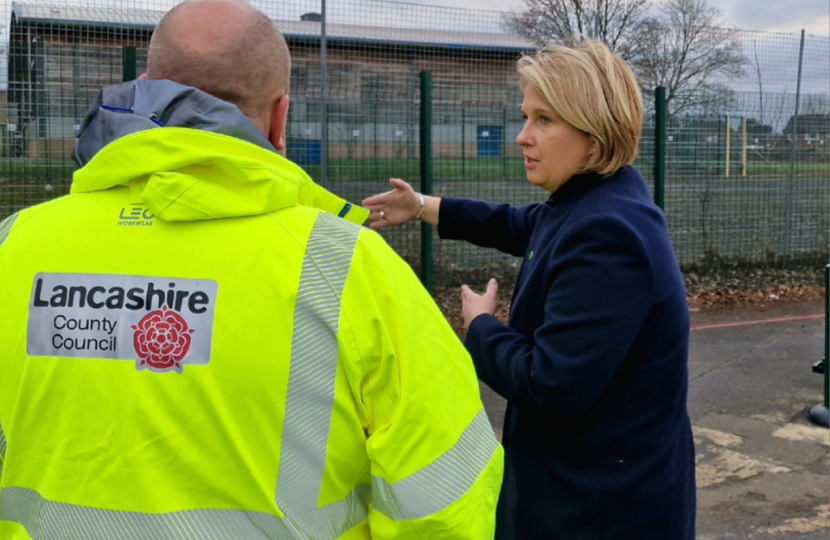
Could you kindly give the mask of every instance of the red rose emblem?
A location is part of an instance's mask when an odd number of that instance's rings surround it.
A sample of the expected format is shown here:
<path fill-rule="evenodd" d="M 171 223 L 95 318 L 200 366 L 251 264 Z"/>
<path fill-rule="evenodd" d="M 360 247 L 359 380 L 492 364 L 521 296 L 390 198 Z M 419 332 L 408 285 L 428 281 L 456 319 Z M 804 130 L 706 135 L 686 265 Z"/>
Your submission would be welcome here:
<path fill-rule="evenodd" d="M 195 332 L 188 327 L 186 320 L 176 311 L 170 310 L 165 306 L 160 310 L 150 312 L 141 319 L 138 324 L 130 326 L 134 331 L 134 348 L 139 358 L 138 369 L 148 368 L 154 371 L 167 371 L 171 370 L 182 371 L 182 361 L 187 354 L 191 344 L 191 334 Z"/>

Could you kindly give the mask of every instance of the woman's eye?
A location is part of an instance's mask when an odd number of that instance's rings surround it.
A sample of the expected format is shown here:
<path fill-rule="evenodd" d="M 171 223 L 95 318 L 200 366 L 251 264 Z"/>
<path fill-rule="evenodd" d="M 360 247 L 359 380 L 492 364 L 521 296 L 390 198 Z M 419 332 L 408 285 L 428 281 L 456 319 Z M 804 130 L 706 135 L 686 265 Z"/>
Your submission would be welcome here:
<path fill-rule="evenodd" d="M 552 120 L 548 117 L 544 116 L 540 116 L 540 122 L 543 124 L 548 124 L 552 122 Z"/>

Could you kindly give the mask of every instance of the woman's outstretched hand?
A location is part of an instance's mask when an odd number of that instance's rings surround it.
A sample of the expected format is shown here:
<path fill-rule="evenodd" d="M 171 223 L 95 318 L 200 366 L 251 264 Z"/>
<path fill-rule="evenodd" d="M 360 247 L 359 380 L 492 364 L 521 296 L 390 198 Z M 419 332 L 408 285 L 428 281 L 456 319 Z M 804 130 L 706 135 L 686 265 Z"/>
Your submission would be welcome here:
<path fill-rule="evenodd" d="M 401 224 L 416 218 L 421 210 L 421 200 L 410 184 L 401 179 L 391 177 L 390 182 L 392 190 L 368 197 L 362 201 L 362 206 L 371 212 L 366 224 L 373 229 L 379 229 L 387 226 Z"/>

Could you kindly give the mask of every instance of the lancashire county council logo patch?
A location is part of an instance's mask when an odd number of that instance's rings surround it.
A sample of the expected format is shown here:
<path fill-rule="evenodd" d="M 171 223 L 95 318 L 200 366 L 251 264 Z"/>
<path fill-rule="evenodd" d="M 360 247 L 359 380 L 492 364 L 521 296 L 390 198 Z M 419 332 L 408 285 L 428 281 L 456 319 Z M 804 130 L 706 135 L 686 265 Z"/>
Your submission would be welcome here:
<path fill-rule="evenodd" d="M 189 328 L 187 321 L 177 311 L 169 310 L 164 305 L 161 310 L 151 312 L 144 316 L 137 324 L 130 327 L 135 331 L 133 339 L 134 347 L 138 356 L 137 365 L 138 370 L 146 368 L 156 372 L 162 372 L 174 370 L 182 373 L 182 361 L 189 351 L 191 344 L 191 335 L 196 331 Z"/>
<path fill-rule="evenodd" d="M 215 309 L 219 284 L 214 280 L 171 277 L 103 274 L 38 273 L 33 278 L 26 334 L 26 351 L 29 356 L 83 359 L 101 359 L 127 361 L 139 371 L 175 373 L 182 374 L 186 366 L 208 366 L 212 356 Z"/>

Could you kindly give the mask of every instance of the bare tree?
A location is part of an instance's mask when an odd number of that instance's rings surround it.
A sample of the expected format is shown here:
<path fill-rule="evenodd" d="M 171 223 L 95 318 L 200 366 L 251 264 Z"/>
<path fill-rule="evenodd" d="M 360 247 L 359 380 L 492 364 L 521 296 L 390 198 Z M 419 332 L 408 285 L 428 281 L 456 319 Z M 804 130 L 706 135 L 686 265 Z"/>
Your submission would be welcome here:
<path fill-rule="evenodd" d="M 720 27 L 719 21 L 720 10 L 707 4 L 706 0 L 667 0 L 659 5 L 658 13 L 644 19 L 638 28 L 637 39 L 628 45 L 631 47 L 629 60 L 644 87 L 666 87 L 668 110 L 672 114 L 695 109 L 705 111 L 719 108 L 729 101 L 731 92 L 725 84 L 727 80 L 740 76 L 747 61 L 736 31 Z"/>
<path fill-rule="evenodd" d="M 775 126 L 782 124 L 785 114 L 786 97 L 785 93 L 773 94 L 764 87 L 765 73 L 765 67 L 760 58 L 758 52 L 757 42 L 753 41 L 753 54 L 749 64 L 755 76 L 758 93 L 758 114 L 757 121 L 748 120 L 747 130 L 753 139 L 753 144 L 749 144 L 752 154 L 764 161 L 769 161 L 771 156 L 775 153 L 783 136 L 780 132 L 775 133 Z"/>
<path fill-rule="evenodd" d="M 509 28 L 518 34 L 526 37 L 541 46 L 552 40 L 566 40 L 576 36 L 585 36 L 600 40 L 607 44 L 609 48 L 625 58 L 629 56 L 629 44 L 637 33 L 637 28 L 646 13 L 650 0 L 523 0 L 526 10 L 519 14 L 511 14 L 507 16 L 506 21 Z"/>
<path fill-rule="evenodd" d="M 801 110 L 801 114 L 808 115 L 827 115 L 830 111 L 830 98 L 825 94 L 804 94 L 804 102 Z"/>

